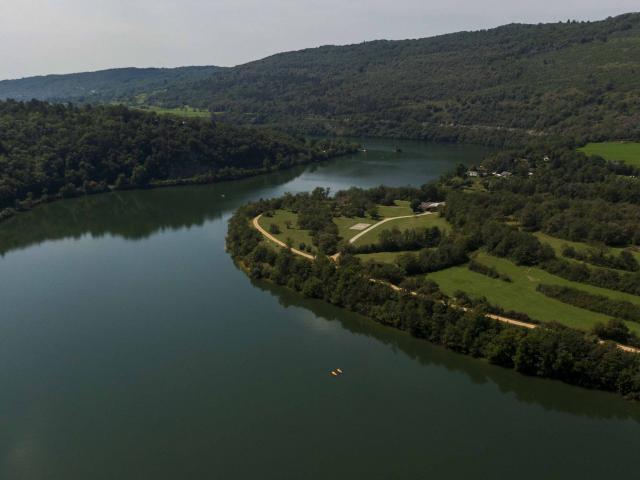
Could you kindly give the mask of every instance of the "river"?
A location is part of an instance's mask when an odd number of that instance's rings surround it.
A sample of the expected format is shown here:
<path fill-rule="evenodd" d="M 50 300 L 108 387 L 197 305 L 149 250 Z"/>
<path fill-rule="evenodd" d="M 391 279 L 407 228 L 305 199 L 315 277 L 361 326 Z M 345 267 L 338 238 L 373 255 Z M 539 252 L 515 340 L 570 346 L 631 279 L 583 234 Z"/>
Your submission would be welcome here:
<path fill-rule="evenodd" d="M 54 203 L 0 223 L 0 478 L 9 480 L 196 479 L 293 479 L 554 478 L 637 477 L 640 446 L 640 407 L 612 394 L 585 390 L 552 381 L 530 378 L 431 345 L 342 310 L 266 283 L 254 283 L 232 263 L 224 248 L 227 219 L 244 202 L 322 186 L 337 190 L 350 186 L 419 185 L 461 164 L 478 162 L 486 151 L 477 147 L 366 140 L 368 152 L 312 166 L 217 185 L 114 193 Z M 335 379 L 328 373 L 339 366 L 346 373 Z M 404 153 L 393 153 L 398 144 Z"/>

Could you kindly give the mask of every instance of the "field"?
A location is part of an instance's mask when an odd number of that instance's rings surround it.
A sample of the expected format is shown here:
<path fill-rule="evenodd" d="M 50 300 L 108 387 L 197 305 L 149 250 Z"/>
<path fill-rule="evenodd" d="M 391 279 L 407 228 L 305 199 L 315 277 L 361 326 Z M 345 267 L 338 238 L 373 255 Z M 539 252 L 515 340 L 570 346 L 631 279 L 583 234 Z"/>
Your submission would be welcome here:
<path fill-rule="evenodd" d="M 626 142 L 604 142 L 602 143 L 590 143 L 579 149 L 578 150 L 588 155 L 599 155 L 607 160 L 616 161 L 620 161 L 640 168 L 640 143 Z"/>
<path fill-rule="evenodd" d="M 381 219 L 386 218 L 401 216 L 412 215 L 416 212 L 413 212 L 408 201 L 396 200 L 394 206 L 378 205 L 378 209 Z"/>
<path fill-rule="evenodd" d="M 275 237 L 285 242 L 290 239 L 294 248 L 299 248 L 300 242 L 312 247 L 313 253 L 318 250 L 313 246 L 309 230 L 302 230 L 297 228 L 297 217 L 295 213 L 283 210 L 277 210 L 272 217 L 263 216 L 260 220 L 260 225 L 268 231 L 271 224 L 277 225 L 280 231 Z M 397 201 L 395 206 L 385 206 L 379 205 L 380 218 L 375 220 L 369 217 L 336 217 L 332 220 L 338 227 L 339 234 L 344 240 L 348 240 L 363 230 L 354 230 L 350 228 L 359 223 L 373 225 L 382 219 L 413 214 L 409 206 L 409 202 L 403 201 Z M 401 229 L 407 229 L 421 227 L 437 226 L 446 230 L 450 227 L 445 220 L 436 214 L 419 217 L 402 219 L 392 221 L 364 236 L 355 243 L 363 244 L 365 238 L 368 243 L 375 243 L 378 239 L 381 231 L 396 226 Z M 286 228 L 289 221 L 291 228 Z"/>
<path fill-rule="evenodd" d="M 363 245 L 377 243 L 382 231 L 389 230 L 395 227 L 401 230 L 406 230 L 420 228 L 437 227 L 444 231 L 450 231 L 450 226 L 446 220 L 436 213 L 434 214 L 409 218 L 404 218 L 391 221 L 379 227 L 364 235 L 354 242 L 354 245 Z"/>
<path fill-rule="evenodd" d="M 312 244 L 312 240 L 308 230 L 302 230 L 297 228 L 297 214 L 289 211 L 281 210 L 275 210 L 273 217 L 268 217 L 264 216 L 260 218 L 259 222 L 262 227 L 270 233 L 270 227 L 273 223 L 278 226 L 280 233 L 272 234 L 277 238 L 286 243 L 289 239 L 293 248 L 299 249 L 301 242 L 313 248 L 311 253 L 317 253 L 317 249 Z M 291 228 L 287 228 L 287 222 L 290 222 Z"/>
<path fill-rule="evenodd" d="M 546 242 L 553 248 L 557 255 L 562 256 L 562 249 L 565 244 L 574 248 L 578 251 L 583 251 L 589 248 L 596 248 L 595 246 L 580 242 L 575 242 L 566 240 L 551 236 L 541 232 L 535 232 L 534 235 L 542 242 Z M 613 254 L 617 254 L 626 249 L 614 247 L 606 247 L 606 251 Z M 631 252 L 638 261 L 640 261 L 640 251 L 635 248 L 628 248 L 627 250 Z M 597 248 L 601 248 L 599 245 Z"/>
<path fill-rule="evenodd" d="M 405 253 L 416 253 L 414 252 L 398 251 L 400 252 L 384 252 L 365 254 L 359 254 L 355 255 L 363 261 L 373 261 L 383 263 L 395 263 L 397 257 Z"/>
<path fill-rule="evenodd" d="M 208 118 L 211 114 L 209 111 L 192 108 L 187 106 L 179 108 L 166 108 L 154 106 L 141 106 L 133 108 L 137 108 L 135 109 L 156 113 L 160 115 L 171 115 L 180 117 L 191 118 Z"/>
<path fill-rule="evenodd" d="M 428 278 L 434 280 L 445 294 L 451 295 L 459 289 L 476 298 L 486 297 L 489 302 L 505 309 L 523 312 L 538 320 L 545 322 L 556 321 L 570 327 L 582 330 L 590 330 L 597 322 L 606 322 L 610 317 L 566 304 L 548 297 L 536 291 L 537 284 L 542 283 L 574 287 L 595 294 L 604 295 L 613 299 L 626 300 L 640 305 L 640 298 L 636 296 L 566 280 L 548 273 L 540 269 L 518 266 L 507 260 L 494 257 L 484 253 L 478 253 L 475 259 L 486 265 L 493 266 L 499 272 L 510 276 L 514 282 L 510 283 L 471 271 L 465 266 L 455 267 L 429 274 Z M 625 322 L 633 332 L 640 333 L 640 324 L 632 322 Z"/>
<path fill-rule="evenodd" d="M 351 230 L 351 227 L 359 223 L 366 223 L 372 225 L 383 219 L 401 216 L 413 215 L 415 214 L 410 207 L 410 202 L 397 200 L 394 206 L 377 205 L 379 214 L 379 219 L 374 219 L 367 217 L 336 217 L 332 220 L 338 226 L 339 234 L 343 239 L 348 240 L 361 232 L 357 230 Z M 397 222 L 392 222 L 388 225 L 395 225 Z M 359 240 L 356 244 L 362 244 Z M 377 232 L 375 228 L 372 233 Z M 362 237 L 368 237 L 368 234 Z M 378 238 L 376 233 L 376 239 Z"/>
<path fill-rule="evenodd" d="M 370 218 L 360 217 L 334 217 L 333 221 L 338 227 L 339 234 L 344 240 L 348 240 L 359 233 L 361 232 L 357 230 L 351 230 L 351 227 L 359 223 L 365 223 L 373 225 L 380 220 L 374 220 Z"/>

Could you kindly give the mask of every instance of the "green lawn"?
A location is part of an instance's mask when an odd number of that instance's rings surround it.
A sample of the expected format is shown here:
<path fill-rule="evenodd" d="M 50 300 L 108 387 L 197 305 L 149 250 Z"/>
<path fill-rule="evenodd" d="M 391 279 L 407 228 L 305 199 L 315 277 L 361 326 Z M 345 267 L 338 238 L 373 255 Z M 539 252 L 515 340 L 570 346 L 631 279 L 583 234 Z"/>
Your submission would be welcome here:
<path fill-rule="evenodd" d="M 410 202 L 398 200 L 396 201 L 394 206 L 390 206 L 378 205 L 379 218 L 375 219 L 368 217 L 334 217 L 333 221 L 338 226 L 339 234 L 344 240 L 348 240 L 359 233 L 361 232 L 357 230 L 351 230 L 351 227 L 359 223 L 366 223 L 372 225 L 383 219 L 400 216 L 411 215 L 415 214 L 410 207 Z"/>
<path fill-rule="evenodd" d="M 270 233 L 270 225 L 274 224 L 279 227 L 280 233 L 273 235 L 280 240 L 286 243 L 290 238 L 292 248 L 300 249 L 300 243 L 304 243 L 312 247 L 312 253 L 317 253 L 317 249 L 312 245 L 312 241 L 309 230 L 297 229 L 297 214 L 289 211 L 281 210 L 275 210 L 273 217 L 262 216 L 259 221 L 260 226 Z M 286 223 L 288 220 L 291 224 L 291 228 L 287 228 Z"/>
<path fill-rule="evenodd" d="M 165 108 L 156 106 L 138 106 L 140 107 L 133 107 L 140 110 L 151 112 L 154 112 L 160 115 L 170 115 L 189 118 L 206 118 L 211 115 L 209 111 L 205 110 L 197 109 L 190 107 Z"/>
<path fill-rule="evenodd" d="M 395 263 L 398 256 L 407 253 L 416 253 L 414 252 L 398 251 L 400 252 L 384 252 L 365 254 L 359 254 L 355 255 L 363 261 L 374 261 L 382 263 Z"/>
<path fill-rule="evenodd" d="M 423 228 L 436 226 L 437 227 L 444 231 L 450 231 L 450 224 L 443 218 L 439 214 L 435 213 L 435 214 L 409 218 L 404 218 L 390 221 L 381 226 L 374 229 L 370 232 L 364 235 L 357 240 L 353 245 L 363 245 L 377 243 L 382 231 L 389 230 L 395 227 L 401 230 L 406 230 L 418 228 Z"/>
<path fill-rule="evenodd" d="M 374 220 L 368 217 L 334 217 L 333 221 L 338 227 L 340 237 L 347 241 L 351 238 L 361 232 L 358 230 L 351 230 L 350 228 L 355 225 L 359 223 L 364 223 L 372 225 L 378 222 L 380 220 Z"/>
<path fill-rule="evenodd" d="M 481 252 L 477 254 L 476 259 L 485 265 L 492 266 L 501 273 L 509 275 L 514 282 L 510 283 L 471 271 L 465 266 L 455 267 L 429 274 L 428 277 L 436 282 L 444 293 L 451 295 L 457 290 L 461 290 L 476 298 L 486 297 L 489 302 L 508 310 L 523 312 L 538 320 L 545 322 L 556 321 L 572 328 L 589 331 L 597 322 L 606 322 L 610 317 L 566 304 L 537 292 L 536 287 L 540 283 L 568 286 L 615 299 L 626 300 L 640 305 L 640 297 L 615 291 L 566 280 L 536 268 L 518 266 L 508 260 L 499 258 Z M 632 322 L 624 322 L 635 332 L 640 334 L 640 324 Z"/>
<path fill-rule="evenodd" d="M 579 149 L 578 150 L 587 154 L 588 155 L 599 155 L 607 160 L 620 161 L 635 166 L 640 167 L 640 143 L 626 142 L 604 142 L 602 143 L 590 143 Z"/>
<path fill-rule="evenodd" d="M 595 246 L 582 242 L 575 242 L 566 240 L 551 236 L 541 232 L 535 232 L 534 235 L 542 242 L 546 242 L 553 248 L 557 255 L 562 256 L 562 250 L 564 245 L 572 246 L 578 251 L 585 250 L 589 248 L 595 248 Z M 625 250 L 630 251 L 639 262 L 640 260 L 640 252 L 636 247 L 632 247 Z M 614 247 L 605 247 L 608 252 L 613 254 L 617 254 L 626 249 Z M 598 246 L 599 249 L 602 246 Z"/>
<path fill-rule="evenodd" d="M 396 200 L 394 206 L 390 206 L 378 205 L 378 209 L 381 219 L 399 216 L 411 215 L 415 213 L 411 209 L 409 201 Z"/>

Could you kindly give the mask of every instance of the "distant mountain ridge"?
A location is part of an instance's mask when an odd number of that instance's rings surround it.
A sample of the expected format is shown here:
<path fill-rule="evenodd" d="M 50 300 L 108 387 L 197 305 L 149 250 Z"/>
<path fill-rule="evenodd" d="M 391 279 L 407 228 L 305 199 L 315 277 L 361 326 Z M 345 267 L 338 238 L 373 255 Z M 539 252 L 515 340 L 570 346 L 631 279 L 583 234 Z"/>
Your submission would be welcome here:
<path fill-rule="evenodd" d="M 416 40 L 378 41 L 339 47 L 329 46 L 281 54 L 223 71 L 207 79 L 177 85 L 153 97 L 151 101 L 167 105 L 184 103 L 218 112 L 225 117 L 238 123 L 275 124 L 314 133 L 330 132 L 359 135 L 388 136 L 501 144 L 545 136 L 561 135 L 581 141 L 620 138 L 640 138 L 640 13 L 624 15 L 596 22 L 576 22 L 533 25 L 513 24 L 489 30 L 456 33 Z"/>
<path fill-rule="evenodd" d="M 204 79 L 223 68 L 212 66 L 190 66 L 174 68 L 120 68 L 89 72 L 28 77 L 21 79 L 0 81 L 0 99 L 30 100 L 34 99 L 50 101 L 100 102 L 122 101 L 126 102 L 145 101 L 147 95 L 158 93 L 169 86 L 191 81 Z"/>
<path fill-rule="evenodd" d="M 640 139 L 640 13 L 631 13 L 594 22 L 566 22 L 534 25 L 512 24 L 488 30 L 456 33 L 415 40 L 388 41 L 382 40 L 344 46 L 328 46 L 279 54 L 232 68 L 187 72 L 177 80 L 167 75 L 152 82 L 135 98 L 139 102 L 165 107 L 189 106 L 209 110 L 222 120 L 239 124 L 264 125 L 305 133 L 383 136 L 483 143 L 497 145 L 520 143 L 537 138 L 567 138 L 577 142 L 596 141 L 607 139 Z M 69 99 L 52 87 L 49 96 L 33 95 L 42 92 L 30 87 L 26 78 L 21 85 L 23 97 L 34 96 L 48 100 Z M 99 101 L 122 100 L 131 94 L 103 94 L 77 95 L 78 101 Z M 11 85 L 0 81 L 0 98 L 6 97 Z"/>

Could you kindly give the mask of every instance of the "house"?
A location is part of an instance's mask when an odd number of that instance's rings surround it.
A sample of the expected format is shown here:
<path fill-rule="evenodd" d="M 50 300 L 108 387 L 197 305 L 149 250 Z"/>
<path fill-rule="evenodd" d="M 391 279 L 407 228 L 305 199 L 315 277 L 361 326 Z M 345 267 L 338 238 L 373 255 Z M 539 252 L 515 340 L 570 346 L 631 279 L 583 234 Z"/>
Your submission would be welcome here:
<path fill-rule="evenodd" d="M 512 173 L 508 171 L 504 171 L 499 173 L 497 172 L 493 172 L 493 175 L 497 177 L 503 178 L 507 178 L 513 175 L 512 174 Z"/>
<path fill-rule="evenodd" d="M 447 202 L 423 202 L 419 205 L 418 209 L 424 212 L 437 210 L 440 206 L 444 206 Z"/>
<path fill-rule="evenodd" d="M 472 177 L 477 177 L 479 176 L 479 172 L 475 170 L 471 170 L 467 171 L 467 176 Z"/>

